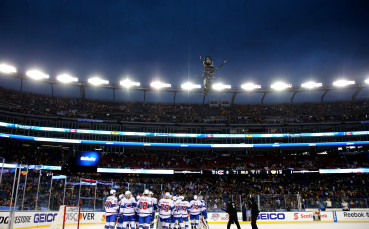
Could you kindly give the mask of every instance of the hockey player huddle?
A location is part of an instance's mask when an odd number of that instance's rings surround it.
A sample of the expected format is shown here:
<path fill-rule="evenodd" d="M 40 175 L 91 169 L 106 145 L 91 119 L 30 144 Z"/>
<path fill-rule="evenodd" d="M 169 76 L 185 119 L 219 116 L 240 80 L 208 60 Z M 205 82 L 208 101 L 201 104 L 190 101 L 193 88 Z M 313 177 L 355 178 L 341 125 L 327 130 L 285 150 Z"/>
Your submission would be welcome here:
<path fill-rule="evenodd" d="M 202 225 L 208 227 L 206 222 L 207 214 L 204 200 L 199 200 L 196 194 L 190 202 L 186 201 L 184 196 L 172 196 L 168 192 L 164 194 L 163 198 L 158 201 L 149 190 L 145 190 L 142 197 L 137 196 L 137 201 L 132 195 L 130 191 L 126 191 L 124 195 L 123 194 L 119 195 L 119 202 L 114 189 L 110 191 L 111 196 L 108 197 L 105 204 L 106 218 L 105 229 L 114 229 L 117 221 L 117 229 L 128 229 L 129 226 L 132 229 L 145 229 L 154 228 L 155 211 L 159 212 L 157 228 L 168 229 L 189 229 L 189 219 L 191 224 L 191 229 L 198 229 L 201 214 L 203 217 Z M 190 213 L 190 220 L 188 216 Z"/>

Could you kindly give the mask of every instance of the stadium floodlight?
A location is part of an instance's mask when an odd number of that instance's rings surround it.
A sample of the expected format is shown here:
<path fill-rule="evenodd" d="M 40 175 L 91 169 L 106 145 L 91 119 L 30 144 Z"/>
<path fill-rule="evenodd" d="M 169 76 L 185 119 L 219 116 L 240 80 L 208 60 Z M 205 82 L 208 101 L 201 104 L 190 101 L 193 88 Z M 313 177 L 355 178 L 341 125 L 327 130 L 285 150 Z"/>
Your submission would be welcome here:
<path fill-rule="evenodd" d="M 243 89 L 249 91 L 251 91 L 255 89 L 260 89 L 261 87 L 261 85 L 257 85 L 253 83 L 244 83 L 246 84 L 242 84 L 241 87 Z"/>
<path fill-rule="evenodd" d="M 181 86 L 181 88 L 185 90 L 200 89 L 201 87 L 202 86 L 198 84 L 194 84 L 191 82 L 185 82 L 187 83 L 183 83 Z"/>
<path fill-rule="evenodd" d="M 88 79 L 88 83 L 92 84 L 94 86 L 106 85 L 110 83 L 109 82 L 108 80 L 101 79 L 100 77 L 96 76 Z"/>
<path fill-rule="evenodd" d="M 31 78 L 35 80 L 37 80 L 48 79 L 49 77 L 50 76 L 46 74 L 39 70 L 35 69 L 34 70 L 30 70 L 26 72 L 26 75 Z"/>
<path fill-rule="evenodd" d="M 152 87 L 156 89 L 166 88 L 170 88 L 171 86 L 171 84 L 164 83 L 159 81 L 153 81 L 155 82 L 151 82 L 150 85 Z"/>
<path fill-rule="evenodd" d="M 69 84 L 67 83 L 78 82 L 78 78 L 72 76 L 68 74 L 61 74 L 57 76 L 57 80 L 62 83 Z"/>
<path fill-rule="evenodd" d="M 340 87 L 344 87 L 350 85 L 354 85 L 355 83 L 355 81 L 342 80 L 338 80 L 334 82 L 333 81 L 333 86 Z"/>
<path fill-rule="evenodd" d="M 231 85 L 227 85 L 222 83 L 216 83 L 214 84 L 213 85 L 213 89 L 219 91 L 226 89 L 231 89 Z"/>
<path fill-rule="evenodd" d="M 273 84 L 272 83 L 271 88 L 275 90 L 280 91 L 284 90 L 288 88 L 291 88 L 292 86 L 293 85 L 282 82 L 277 82 Z"/>
<path fill-rule="evenodd" d="M 366 79 L 365 82 L 365 84 L 369 84 L 369 79 Z"/>
<path fill-rule="evenodd" d="M 315 88 L 322 87 L 322 83 L 318 83 L 311 81 L 303 83 L 301 85 L 302 88 L 313 89 Z"/>
<path fill-rule="evenodd" d="M 8 65 L 4 63 L 3 63 L 1 64 L 0 65 L 0 72 L 5 74 L 9 74 L 16 73 L 17 71 L 15 67 L 10 65 Z"/>
<path fill-rule="evenodd" d="M 140 82 L 136 82 L 132 81 L 131 80 L 127 78 L 128 79 L 125 79 L 120 81 L 120 85 L 128 89 L 134 86 L 137 87 L 139 87 L 141 85 Z"/>

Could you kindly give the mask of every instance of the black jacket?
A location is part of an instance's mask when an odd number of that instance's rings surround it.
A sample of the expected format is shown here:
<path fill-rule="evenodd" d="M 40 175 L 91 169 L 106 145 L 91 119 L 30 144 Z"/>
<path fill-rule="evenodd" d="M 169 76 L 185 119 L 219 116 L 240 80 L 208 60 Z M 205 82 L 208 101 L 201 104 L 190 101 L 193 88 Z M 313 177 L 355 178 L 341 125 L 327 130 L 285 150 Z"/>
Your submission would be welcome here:
<path fill-rule="evenodd" d="M 232 218 L 237 218 L 237 211 L 235 207 L 231 204 L 228 204 L 226 209 L 225 210 L 229 215 L 230 220 Z"/>
<path fill-rule="evenodd" d="M 258 216 L 258 215 L 260 212 L 258 208 L 258 204 L 257 206 L 256 202 L 252 201 L 250 201 L 249 204 L 251 211 L 251 215 L 254 216 Z"/>

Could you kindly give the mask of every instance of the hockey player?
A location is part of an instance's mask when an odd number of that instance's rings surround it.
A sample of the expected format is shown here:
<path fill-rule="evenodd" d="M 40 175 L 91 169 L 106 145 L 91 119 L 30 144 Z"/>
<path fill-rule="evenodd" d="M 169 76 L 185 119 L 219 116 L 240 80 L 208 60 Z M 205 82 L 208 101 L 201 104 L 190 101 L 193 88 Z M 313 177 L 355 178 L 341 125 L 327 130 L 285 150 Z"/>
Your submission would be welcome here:
<path fill-rule="evenodd" d="M 149 190 L 145 190 L 142 197 L 138 200 L 137 205 L 139 220 L 139 228 L 148 229 L 149 229 L 151 221 L 151 215 L 153 210 L 153 204 L 152 200 L 149 196 Z"/>
<path fill-rule="evenodd" d="M 150 228 L 153 228 L 154 226 L 155 213 L 157 209 L 157 198 L 153 197 L 153 192 L 151 191 L 149 192 L 149 196 L 152 200 L 153 204 L 153 211 L 151 217 L 151 221 Z"/>
<path fill-rule="evenodd" d="M 137 207 L 136 205 L 135 211 L 135 216 L 136 228 L 138 229 L 139 225 L 138 227 L 139 223 L 138 209 L 138 205 Z M 142 196 L 138 195 L 136 197 L 136 203 L 137 206 L 137 202 L 138 202 L 141 197 Z"/>
<path fill-rule="evenodd" d="M 177 223 L 178 223 L 181 229 L 184 229 L 184 227 L 182 215 L 182 202 L 180 198 L 176 199 L 178 198 L 175 196 L 173 196 L 174 208 L 172 212 L 172 217 L 171 228 L 174 229 L 175 229 L 176 222 Z"/>
<path fill-rule="evenodd" d="M 199 200 L 200 200 L 202 204 L 201 215 L 203 216 L 202 221 L 202 223 L 206 226 L 204 227 L 209 228 L 207 220 L 207 213 L 206 204 L 201 195 L 199 198 Z"/>
<path fill-rule="evenodd" d="M 121 214 L 118 221 L 118 225 L 117 229 L 124 229 L 128 228 L 127 225 L 130 225 L 132 229 L 135 228 L 135 208 L 137 205 L 135 200 L 132 196 L 130 191 L 126 191 L 125 194 L 120 202 L 120 214 Z"/>
<path fill-rule="evenodd" d="M 119 208 L 118 213 L 117 219 L 118 217 L 117 229 L 122 229 L 123 219 L 123 211 L 122 206 L 123 208 L 122 202 L 124 198 L 124 194 L 120 194 L 118 200 L 119 200 L 118 203 Z"/>
<path fill-rule="evenodd" d="M 171 222 L 171 214 L 174 208 L 174 206 L 173 202 L 170 198 L 170 194 L 167 192 L 166 194 L 165 192 L 164 198 L 160 199 L 158 203 L 158 207 L 160 210 L 159 215 L 161 224 L 163 229 L 168 229 Z"/>
<path fill-rule="evenodd" d="M 185 200 L 184 196 L 180 196 L 180 197 L 182 201 L 181 200 L 182 212 L 182 216 L 185 227 L 185 229 L 188 229 L 189 227 L 188 210 L 189 207 L 190 209 L 190 205 L 191 206 L 187 200 Z"/>
<path fill-rule="evenodd" d="M 105 203 L 105 208 L 106 222 L 105 229 L 114 229 L 117 217 L 117 212 L 119 207 L 118 202 L 118 200 L 116 196 L 116 190 L 112 189 L 110 192 L 111 196 L 107 197 L 107 199 Z"/>
<path fill-rule="evenodd" d="M 190 206 L 189 210 L 190 214 L 191 226 L 192 229 L 196 229 L 198 228 L 199 220 L 199 216 L 203 207 L 201 201 L 199 200 L 197 195 L 195 195 L 193 200 L 190 202 Z"/>

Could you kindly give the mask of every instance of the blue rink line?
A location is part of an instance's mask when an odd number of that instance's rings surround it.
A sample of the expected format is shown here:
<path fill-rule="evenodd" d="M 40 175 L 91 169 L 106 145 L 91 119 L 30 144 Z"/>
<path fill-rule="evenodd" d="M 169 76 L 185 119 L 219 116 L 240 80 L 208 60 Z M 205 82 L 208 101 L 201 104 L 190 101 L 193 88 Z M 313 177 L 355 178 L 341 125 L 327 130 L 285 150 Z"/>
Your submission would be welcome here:
<path fill-rule="evenodd" d="M 260 144 L 195 144 L 173 143 L 158 143 L 136 142 L 107 141 L 82 140 L 80 139 L 71 139 L 51 138 L 28 136 L 7 134 L 3 133 L 0 133 L 0 137 L 3 138 L 17 139 L 33 141 L 44 142 L 64 143 L 81 144 L 108 145 L 131 146 L 154 147 L 168 147 L 187 148 L 185 147 L 194 148 L 277 148 L 281 147 L 285 148 L 290 147 L 311 147 L 334 146 L 345 146 L 368 145 L 369 141 L 338 142 L 332 142 L 310 143 L 288 143 Z"/>

